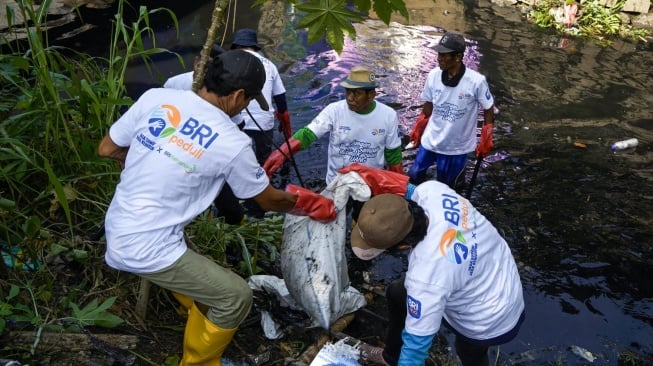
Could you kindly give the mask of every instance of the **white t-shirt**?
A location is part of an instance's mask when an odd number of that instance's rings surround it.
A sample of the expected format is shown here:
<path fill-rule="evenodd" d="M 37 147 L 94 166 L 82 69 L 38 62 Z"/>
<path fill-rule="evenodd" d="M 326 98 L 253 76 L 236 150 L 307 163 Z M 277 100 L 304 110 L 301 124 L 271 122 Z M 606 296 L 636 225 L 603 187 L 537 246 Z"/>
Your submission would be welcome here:
<path fill-rule="evenodd" d="M 188 72 L 176 75 L 167 79 L 163 86 L 165 88 L 183 90 L 192 90 L 192 86 L 194 79 L 194 72 L 190 71 L 192 72 Z M 230 117 L 233 123 L 239 125 L 243 120 L 240 115 L 235 115 L 237 116 Z"/>
<path fill-rule="evenodd" d="M 396 111 L 384 104 L 376 101 L 376 106 L 373 111 L 367 114 L 360 114 L 350 110 L 345 99 L 330 104 L 321 111 L 318 116 L 306 126 L 319 138 L 329 133 L 328 161 L 326 181 L 328 185 L 336 176 L 338 170 L 352 163 L 358 163 L 383 170 L 385 163 L 384 149 L 393 149 L 399 147 L 401 143 L 398 133 L 398 119 Z"/>
<path fill-rule="evenodd" d="M 188 72 L 176 75 L 167 79 L 163 86 L 165 88 L 175 89 L 182 90 L 192 90 L 192 86 L 194 77 L 194 72 L 190 71 L 192 72 Z"/>
<path fill-rule="evenodd" d="M 448 155 L 457 155 L 464 154 L 474 151 L 477 144 L 476 133 L 479 105 L 485 110 L 490 109 L 494 103 L 493 97 L 490 92 L 485 76 L 467 67 L 462 79 L 456 87 L 449 87 L 444 85 L 441 80 L 442 69 L 436 68 L 430 71 L 421 94 L 422 101 L 433 103 L 433 111 L 421 139 L 421 144 L 426 150 Z"/>
<path fill-rule="evenodd" d="M 274 129 L 274 114 L 275 110 L 272 101 L 272 97 L 278 95 L 285 93 L 286 91 L 276 66 L 268 59 L 263 56 L 259 53 L 251 50 L 244 50 L 259 58 L 264 66 L 266 75 L 266 80 L 261 92 L 269 106 L 269 111 L 263 111 L 255 100 L 252 100 L 247 107 L 247 108 L 254 118 L 259 127 L 254 123 L 245 109 L 240 113 L 241 119 L 245 121 L 244 130 L 268 131 Z"/>
<path fill-rule="evenodd" d="M 417 186 L 411 198 L 424 209 L 429 219 L 428 235 L 410 253 L 405 283 L 408 295 L 407 299 L 408 313 L 404 327 L 408 333 L 419 336 L 433 335 L 440 329 L 442 316 L 459 332 L 469 338 L 481 340 L 493 338 L 504 334 L 515 326 L 524 308 L 522 287 L 517 267 L 508 245 L 489 221 L 452 189 L 438 181 L 428 181 Z"/>
<path fill-rule="evenodd" d="M 258 195 L 269 185 L 268 177 L 258 164 L 251 146 L 251 139 L 237 128 L 225 113 L 191 91 L 155 88 L 144 93 L 110 129 L 110 137 L 118 146 L 129 147 L 124 170 L 105 218 L 107 246 L 105 257 L 107 264 L 114 268 L 135 273 L 149 273 L 168 267 L 184 253 L 186 246 L 183 237 L 183 227 L 208 208 L 226 181 L 238 198 L 249 198 Z"/>

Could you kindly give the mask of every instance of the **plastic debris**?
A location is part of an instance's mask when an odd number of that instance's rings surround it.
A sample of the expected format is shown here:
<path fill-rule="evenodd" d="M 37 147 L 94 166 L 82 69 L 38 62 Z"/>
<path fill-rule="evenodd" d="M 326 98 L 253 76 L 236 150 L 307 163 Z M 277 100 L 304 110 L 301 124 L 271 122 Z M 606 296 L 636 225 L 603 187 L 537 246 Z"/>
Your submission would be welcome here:
<path fill-rule="evenodd" d="M 638 145 L 638 139 L 636 138 L 632 138 L 626 140 L 618 141 L 612 144 L 610 148 L 612 151 L 628 149 L 628 148 L 635 147 Z"/>
<path fill-rule="evenodd" d="M 21 366 L 23 365 L 19 362 L 14 360 L 4 359 L 0 359 L 0 366 Z"/>
<path fill-rule="evenodd" d="M 18 246 L 14 246 L 10 248 L 8 244 L 4 242 L 0 242 L 0 253 L 5 265 L 9 268 L 19 269 L 24 270 L 36 270 L 41 266 L 41 262 L 33 263 L 28 257 Z"/>
<path fill-rule="evenodd" d="M 572 352 L 577 355 L 590 362 L 593 362 L 597 357 L 592 354 L 593 353 L 584 348 L 574 345 L 570 346 Z"/>
<path fill-rule="evenodd" d="M 321 348 L 319 352 L 310 364 L 310 366 L 325 366 L 329 365 L 331 366 L 335 365 L 342 366 L 360 366 L 360 363 L 358 362 L 360 351 L 357 346 L 352 346 L 346 343 L 349 339 L 345 338 L 333 343 L 327 343 Z"/>
<path fill-rule="evenodd" d="M 302 307 L 298 304 L 296 302 L 289 293 L 284 280 L 270 275 L 252 275 L 248 280 L 249 287 L 253 290 L 265 291 L 269 294 L 274 295 L 279 301 L 281 306 L 294 310 L 302 310 Z M 263 328 L 264 334 L 268 339 L 279 339 L 284 335 L 280 325 L 276 323 L 271 314 L 267 311 L 261 310 L 261 327 Z"/>

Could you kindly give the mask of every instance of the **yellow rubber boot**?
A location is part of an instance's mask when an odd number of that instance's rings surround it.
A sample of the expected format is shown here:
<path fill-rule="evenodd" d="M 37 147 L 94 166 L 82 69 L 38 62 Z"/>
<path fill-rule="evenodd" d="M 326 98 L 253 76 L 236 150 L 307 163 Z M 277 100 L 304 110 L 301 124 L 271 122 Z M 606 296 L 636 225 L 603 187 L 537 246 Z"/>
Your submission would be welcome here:
<path fill-rule="evenodd" d="M 172 291 L 172 293 L 175 298 L 180 304 L 180 305 L 177 310 L 178 314 L 182 316 L 183 317 L 187 317 L 190 310 L 194 302 L 193 299 L 190 298 L 182 294 Z"/>
<path fill-rule="evenodd" d="M 221 357 L 236 332 L 237 328 L 229 329 L 224 329 L 219 327 L 207 319 L 194 303 L 190 309 L 184 335 L 183 354 L 180 366 L 221 366 Z"/>

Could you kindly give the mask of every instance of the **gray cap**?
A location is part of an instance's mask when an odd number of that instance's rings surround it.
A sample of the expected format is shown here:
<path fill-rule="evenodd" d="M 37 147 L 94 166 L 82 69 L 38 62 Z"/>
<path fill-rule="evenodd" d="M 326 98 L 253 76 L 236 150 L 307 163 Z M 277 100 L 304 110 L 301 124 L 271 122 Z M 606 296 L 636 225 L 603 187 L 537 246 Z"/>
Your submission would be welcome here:
<path fill-rule="evenodd" d="M 439 44 L 436 47 L 436 51 L 439 53 L 464 53 L 466 46 L 465 38 L 461 33 L 453 31 L 449 31 L 444 34 L 440 40 Z"/>

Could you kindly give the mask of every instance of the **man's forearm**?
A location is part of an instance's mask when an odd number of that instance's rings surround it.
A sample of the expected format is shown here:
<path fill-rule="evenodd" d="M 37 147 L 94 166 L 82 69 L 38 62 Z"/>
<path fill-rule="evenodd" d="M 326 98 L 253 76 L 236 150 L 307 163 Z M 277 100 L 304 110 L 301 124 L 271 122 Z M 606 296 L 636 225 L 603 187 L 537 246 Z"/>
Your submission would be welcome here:
<path fill-rule="evenodd" d="M 106 135 L 100 143 L 98 148 L 98 152 L 99 156 L 108 158 L 113 159 L 118 161 L 122 164 L 124 164 L 129 147 L 122 147 L 115 144 L 111 139 L 109 135 Z"/>

